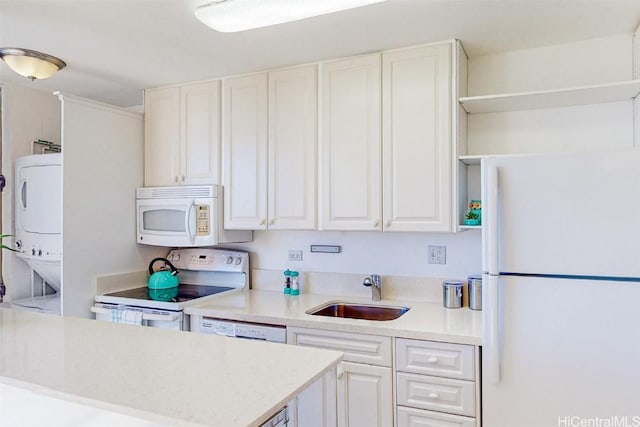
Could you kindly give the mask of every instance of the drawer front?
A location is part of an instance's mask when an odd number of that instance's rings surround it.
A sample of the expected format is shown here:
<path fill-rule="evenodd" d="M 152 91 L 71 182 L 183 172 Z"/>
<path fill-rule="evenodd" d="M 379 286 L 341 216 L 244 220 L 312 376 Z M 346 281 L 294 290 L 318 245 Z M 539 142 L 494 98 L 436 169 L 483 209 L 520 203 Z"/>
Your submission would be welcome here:
<path fill-rule="evenodd" d="M 470 381 L 440 378 L 404 373 L 397 373 L 397 404 L 405 406 L 473 417 L 475 413 L 475 383 Z"/>
<path fill-rule="evenodd" d="M 471 380 L 475 380 L 475 347 L 470 345 L 443 343 L 398 338 L 396 342 L 397 371 L 414 373 L 433 376 Z"/>
<path fill-rule="evenodd" d="M 397 407 L 397 427 L 477 427 L 476 419 L 460 416 L 440 413 L 412 408 Z"/>
<path fill-rule="evenodd" d="M 343 361 L 369 364 L 381 366 L 391 367 L 392 363 L 391 337 L 384 337 L 371 335 L 341 332 L 328 331 L 312 329 L 289 327 L 287 330 L 287 343 L 296 345 L 336 350 L 344 353 Z"/>

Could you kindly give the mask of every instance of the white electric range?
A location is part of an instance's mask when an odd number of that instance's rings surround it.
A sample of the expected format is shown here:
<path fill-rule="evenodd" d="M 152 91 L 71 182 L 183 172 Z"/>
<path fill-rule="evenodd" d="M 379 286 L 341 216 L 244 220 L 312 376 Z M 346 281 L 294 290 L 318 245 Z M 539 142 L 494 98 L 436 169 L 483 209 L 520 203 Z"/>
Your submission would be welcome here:
<path fill-rule="evenodd" d="M 241 291 L 249 288 L 249 255 L 245 251 L 204 248 L 172 249 L 166 257 L 178 270 L 179 285 L 177 296 L 168 300 L 153 299 L 146 286 L 96 296 L 94 305 L 91 310 L 96 314 L 96 320 L 181 330 L 189 330 L 188 316 L 184 315 L 183 311 L 186 306 L 208 300 L 222 293 Z"/>

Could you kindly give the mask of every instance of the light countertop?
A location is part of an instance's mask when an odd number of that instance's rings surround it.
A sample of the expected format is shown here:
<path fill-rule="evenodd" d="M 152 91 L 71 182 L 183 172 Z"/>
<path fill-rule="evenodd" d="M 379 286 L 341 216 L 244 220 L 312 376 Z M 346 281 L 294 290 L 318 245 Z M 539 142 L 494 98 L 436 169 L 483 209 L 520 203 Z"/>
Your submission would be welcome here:
<path fill-rule="evenodd" d="M 337 352 L 264 342 L 256 342 L 216 336 L 46 315 L 0 308 L 0 382 L 29 387 L 44 393 L 151 421 L 156 425 L 245 427 L 259 425 L 320 376 L 334 368 L 341 358 L 341 353 Z"/>
<path fill-rule="evenodd" d="M 296 296 L 285 295 L 280 292 L 259 290 L 247 290 L 242 292 L 219 296 L 203 303 L 185 308 L 185 313 L 189 314 L 241 321 L 342 331 L 466 344 L 480 345 L 482 341 L 482 312 L 471 310 L 467 307 L 456 309 L 445 309 L 442 304 L 396 300 L 384 300 L 377 302 L 362 298 L 311 294 L 303 294 Z M 410 307 L 409 311 L 397 319 L 386 321 L 374 321 L 326 317 L 306 314 L 307 310 L 331 301 L 344 301 L 361 303 Z"/>

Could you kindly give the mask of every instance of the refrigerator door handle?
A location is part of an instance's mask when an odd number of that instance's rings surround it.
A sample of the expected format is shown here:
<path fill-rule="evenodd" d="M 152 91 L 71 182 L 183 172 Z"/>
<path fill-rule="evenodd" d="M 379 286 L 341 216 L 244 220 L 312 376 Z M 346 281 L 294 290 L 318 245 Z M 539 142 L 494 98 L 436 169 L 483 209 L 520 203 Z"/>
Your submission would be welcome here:
<path fill-rule="evenodd" d="M 487 164 L 485 172 L 485 182 L 483 198 L 487 199 L 483 208 L 485 214 L 486 222 L 483 238 L 484 245 L 483 250 L 483 270 L 491 275 L 499 275 L 498 250 L 498 204 L 499 200 L 498 195 L 498 168 Z"/>
<path fill-rule="evenodd" d="M 483 352 L 484 366 L 487 380 L 493 384 L 498 384 L 501 379 L 502 347 L 500 294 L 499 289 L 500 283 L 499 275 L 498 210 L 499 196 L 498 167 L 488 162 L 483 164 L 483 199 L 486 200 L 483 209 L 486 220 L 483 230 L 483 269 L 487 273 L 483 279 L 483 310 L 485 314 L 483 318 L 483 335 L 485 339 L 485 347 Z"/>
<path fill-rule="evenodd" d="M 482 296 L 484 302 L 483 310 L 485 314 L 483 317 L 483 331 L 484 341 L 483 358 L 484 360 L 483 369 L 485 373 L 484 380 L 488 380 L 492 384 L 499 384 L 501 380 L 501 373 L 503 348 L 501 328 L 501 301 L 499 289 L 500 283 L 498 276 L 485 275 L 483 279 L 483 290 L 486 294 Z"/>

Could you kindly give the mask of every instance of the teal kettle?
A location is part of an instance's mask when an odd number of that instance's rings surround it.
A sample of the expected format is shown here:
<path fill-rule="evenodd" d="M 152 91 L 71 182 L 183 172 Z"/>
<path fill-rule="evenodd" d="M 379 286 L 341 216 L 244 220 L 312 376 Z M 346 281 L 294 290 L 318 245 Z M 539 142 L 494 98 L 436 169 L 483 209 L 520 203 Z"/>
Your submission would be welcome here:
<path fill-rule="evenodd" d="M 179 280 L 177 276 L 178 270 L 168 259 L 159 257 L 152 260 L 149 265 L 149 272 L 150 276 L 148 280 L 148 285 L 149 291 L 161 290 L 177 288 L 179 284 Z M 157 271 L 153 271 L 154 264 L 159 261 L 163 261 L 165 265 L 169 267 L 169 270 L 164 269 Z"/>

